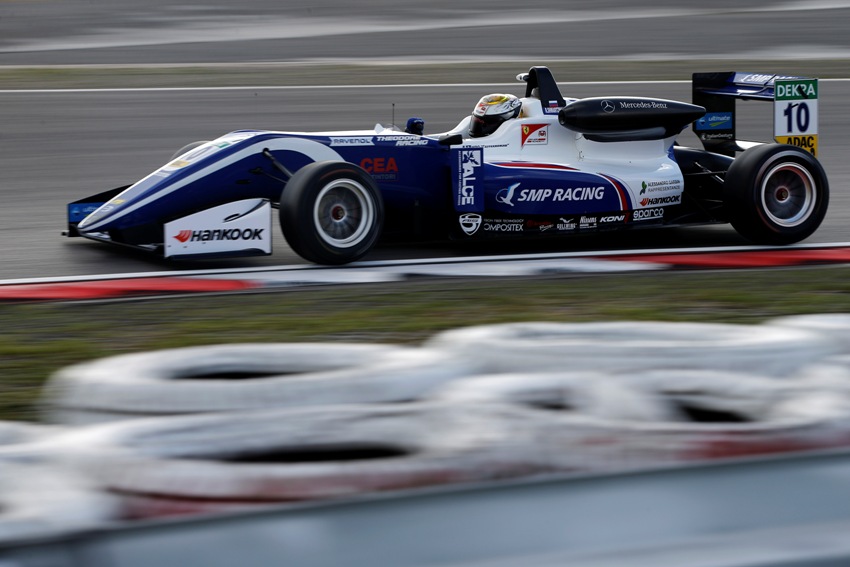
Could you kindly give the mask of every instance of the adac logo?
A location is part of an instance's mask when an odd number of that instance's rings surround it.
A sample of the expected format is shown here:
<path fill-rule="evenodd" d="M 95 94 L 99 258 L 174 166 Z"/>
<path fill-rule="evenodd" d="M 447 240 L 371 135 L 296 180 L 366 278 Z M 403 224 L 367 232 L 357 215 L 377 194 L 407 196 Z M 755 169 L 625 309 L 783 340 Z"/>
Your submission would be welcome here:
<path fill-rule="evenodd" d="M 191 230 L 181 230 L 178 234 L 174 236 L 175 239 L 182 243 L 186 242 L 192 237 L 193 231 Z"/>

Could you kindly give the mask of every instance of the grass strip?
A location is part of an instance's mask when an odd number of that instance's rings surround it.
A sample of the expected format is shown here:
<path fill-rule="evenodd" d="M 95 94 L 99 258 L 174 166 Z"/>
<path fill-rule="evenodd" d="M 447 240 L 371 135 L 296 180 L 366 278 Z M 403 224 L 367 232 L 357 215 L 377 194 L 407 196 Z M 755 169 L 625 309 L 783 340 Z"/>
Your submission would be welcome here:
<path fill-rule="evenodd" d="M 123 353 L 197 345 L 248 342 L 354 341 L 417 344 L 439 331 L 469 325 L 527 321 L 551 321 L 570 322 L 616 320 L 719 322 L 754 324 L 773 317 L 812 313 L 850 312 L 850 267 L 810 267 L 716 272 L 688 271 L 596 276 L 579 275 L 479 280 L 431 279 L 410 281 L 392 286 L 375 284 L 243 294 L 82 303 L 7 304 L 0 306 L 0 378 L 0 419 L 37 420 L 37 402 L 44 379 L 61 367 L 78 362 Z"/>

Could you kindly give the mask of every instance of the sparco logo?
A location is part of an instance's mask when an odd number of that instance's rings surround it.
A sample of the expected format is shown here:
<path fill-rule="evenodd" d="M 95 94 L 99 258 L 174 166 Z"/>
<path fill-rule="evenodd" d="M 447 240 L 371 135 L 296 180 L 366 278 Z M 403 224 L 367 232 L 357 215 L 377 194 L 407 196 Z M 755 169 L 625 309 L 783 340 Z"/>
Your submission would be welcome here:
<path fill-rule="evenodd" d="M 645 198 L 640 201 L 641 206 L 645 207 L 648 206 L 652 206 L 674 204 L 679 204 L 681 201 L 681 195 L 671 195 L 673 196 L 659 197 L 649 198 Z"/>
<path fill-rule="evenodd" d="M 658 219 L 663 218 L 664 210 L 660 208 L 653 208 L 655 209 L 635 210 L 634 209 L 632 217 L 635 221 L 641 220 Z"/>
<path fill-rule="evenodd" d="M 173 237 L 182 243 L 189 241 L 211 241 L 234 240 L 262 240 L 263 228 L 257 229 L 245 228 L 247 229 L 225 229 L 203 230 L 182 230 Z"/>

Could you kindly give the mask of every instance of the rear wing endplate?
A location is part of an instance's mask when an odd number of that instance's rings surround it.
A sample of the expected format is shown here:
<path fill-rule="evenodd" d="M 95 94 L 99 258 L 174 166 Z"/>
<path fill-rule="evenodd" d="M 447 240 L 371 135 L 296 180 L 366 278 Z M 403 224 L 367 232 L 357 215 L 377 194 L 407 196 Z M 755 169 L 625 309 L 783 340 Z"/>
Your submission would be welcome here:
<path fill-rule="evenodd" d="M 774 105 L 774 141 L 798 146 L 817 156 L 818 146 L 818 79 L 767 74 L 728 72 L 713 73 L 694 73 L 692 80 L 693 103 L 706 108 L 706 115 L 693 123 L 693 129 L 706 150 L 731 156 L 745 148 L 739 146 L 736 134 L 736 100 L 753 100 L 772 101 Z"/>

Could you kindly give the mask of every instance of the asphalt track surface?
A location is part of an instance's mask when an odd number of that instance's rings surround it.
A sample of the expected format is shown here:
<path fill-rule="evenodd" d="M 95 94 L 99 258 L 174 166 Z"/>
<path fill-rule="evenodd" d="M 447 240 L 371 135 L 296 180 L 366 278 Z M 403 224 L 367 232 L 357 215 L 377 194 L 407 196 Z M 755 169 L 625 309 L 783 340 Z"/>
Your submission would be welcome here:
<path fill-rule="evenodd" d="M 846 57 L 850 52 L 846 31 L 850 16 L 850 2 L 752 2 L 743 10 L 734 2 L 713 3 L 711 9 L 682 8 L 679 2 L 655 2 L 651 8 L 638 8 L 622 2 L 595 2 L 589 10 L 566 10 L 554 2 L 525 2 L 520 10 L 505 2 L 432 2 L 425 7 L 411 2 L 314 3 L 311 8 L 290 8 L 266 1 L 239 3 L 238 10 L 217 2 L 183 4 L 31 0 L 24 2 L 0 0 L 0 66 L 113 64 L 142 65 L 268 61 L 358 61 L 367 60 L 488 61 L 539 58 L 541 64 L 570 57 L 635 60 L 681 56 L 767 56 L 776 60 L 776 68 L 746 71 L 780 71 L 785 57 Z M 506 62 L 504 81 L 490 84 L 442 84 L 434 79 L 421 84 L 338 87 L 330 74 L 324 87 L 263 88 L 262 83 L 223 89 L 0 91 L 0 279 L 152 271 L 177 268 L 253 267 L 303 263 L 277 234 L 272 257 L 175 265 L 79 239 L 61 238 L 67 202 L 102 190 L 134 182 L 167 161 L 184 144 L 244 128 L 299 130 L 360 129 L 422 115 L 431 134 L 453 127 L 483 94 L 494 91 L 523 92 L 512 76 L 524 69 Z M 380 246 L 366 260 L 493 253 L 739 245 L 748 244 L 727 226 L 630 233 L 624 237 L 582 237 L 544 245 L 499 245 L 498 249 L 442 244 Z M 850 242 L 850 204 L 845 190 L 850 176 L 847 104 L 850 81 L 822 81 L 820 92 L 820 157 L 829 177 L 832 193 L 830 210 L 821 229 L 807 243 Z M 610 84 L 569 83 L 569 77 L 558 77 L 564 94 L 577 97 L 622 94 L 690 100 L 690 86 L 687 82 Z M 738 117 L 740 136 L 766 140 L 772 133 L 771 105 L 747 102 L 747 114 Z M 691 133 L 684 134 L 683 143 L 697 144 Z"/>

